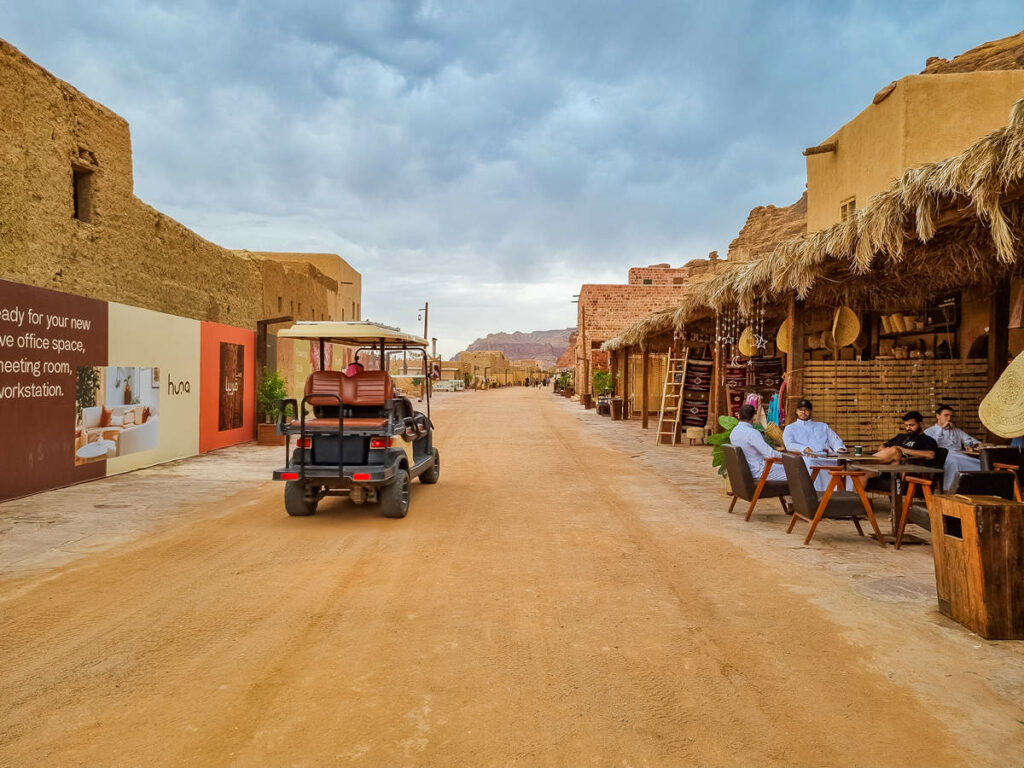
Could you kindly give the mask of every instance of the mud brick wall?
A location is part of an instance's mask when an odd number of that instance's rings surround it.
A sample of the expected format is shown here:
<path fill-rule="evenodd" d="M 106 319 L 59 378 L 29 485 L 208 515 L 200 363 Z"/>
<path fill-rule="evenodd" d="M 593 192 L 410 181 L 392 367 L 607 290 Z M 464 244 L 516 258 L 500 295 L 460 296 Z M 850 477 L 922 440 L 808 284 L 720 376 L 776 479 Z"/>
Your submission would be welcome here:
<path fill-rule="evenodd" d="M 584 344 L 590 347 L 591 360 L 597 361 L 597 351 L 602 343 L 620 334 L 630 325 L 655 311 L 677 305 L 682 302 L 685 285 L 638 285 L 592 284 L 581 286 L 578 307 L 577 328 L 582 329 L 575 340 L 576 360 L 576 379 L 578 383 L 584 381 L 583 360 L 586 353 Z M 577 391 L 590 391 L 588 382 L 585 388 Z M 591 371 L 596 370 L 592 363 Z"/>
<path fill-rule="evenodd" d="M 651 280 L 650 285 L 669 285 L 685 283 L 689 271 L 686 265 L 673 269 L 667 264 L 659 264 L 646 267 L 634 267 L 629 269 L 627 282 L 631 285 L 645 285 L 644 280 Z"/>
<path fill-rule="evenodd" d="M 130 130 L 126 120 L 46 71 L 5 41 L 0 40 L 0 273 L 5 279 L 102 300 L 108 300 L 185 317 L 253 329 L 258 319 L 276 313 L 278 295 L 286 308 L 291 300 L 302 301 L 304 319 L 334 313 L 339 300 L 338 284 L 305 265 L 278 265 L 256 253 L 236 252 L 215 245 L 135 197 Z M 75 206 L 75 172 L 86 181 L 80 182 L 78 218 Z M 359 300 L 346 295 L 346 306 Z M 264 270 L 269 284 L 264 289 Z"/>

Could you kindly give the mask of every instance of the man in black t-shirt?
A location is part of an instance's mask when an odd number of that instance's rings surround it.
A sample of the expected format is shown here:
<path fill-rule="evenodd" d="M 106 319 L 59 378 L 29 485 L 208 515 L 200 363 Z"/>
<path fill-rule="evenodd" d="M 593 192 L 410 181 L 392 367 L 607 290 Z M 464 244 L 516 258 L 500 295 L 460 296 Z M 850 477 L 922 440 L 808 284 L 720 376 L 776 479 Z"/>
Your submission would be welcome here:
<path fill-rule="evenodd" d="M 885 442 L 882 447 L 874 456 L 893 462 L 901 462 L 904 458 L 928 461 L 934 460 L 938 446 L 935 440 L 922 430 L 923 415 L 915 410 L 903 415 L 902 419 L 904 424 L 905 431 Z"/>

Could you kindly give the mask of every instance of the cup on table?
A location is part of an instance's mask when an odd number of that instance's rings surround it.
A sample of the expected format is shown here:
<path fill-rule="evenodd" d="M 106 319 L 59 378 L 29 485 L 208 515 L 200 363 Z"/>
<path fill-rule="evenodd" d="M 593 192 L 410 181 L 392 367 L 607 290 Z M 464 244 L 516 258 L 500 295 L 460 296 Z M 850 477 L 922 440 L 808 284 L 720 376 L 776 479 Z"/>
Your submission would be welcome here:
<path fill-rule="evenodd" d="M 854 455 L 857 456 L 862 456 L 863 452 L 863 446 L 859 445 L 855 445 L 854 448 Z"/>

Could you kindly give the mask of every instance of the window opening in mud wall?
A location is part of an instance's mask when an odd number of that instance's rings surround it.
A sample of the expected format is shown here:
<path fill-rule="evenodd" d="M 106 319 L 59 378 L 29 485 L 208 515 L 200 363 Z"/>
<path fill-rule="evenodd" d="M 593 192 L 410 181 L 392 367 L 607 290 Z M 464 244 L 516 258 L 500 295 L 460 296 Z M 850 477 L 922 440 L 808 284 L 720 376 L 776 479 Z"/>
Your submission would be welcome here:
<path fill-rule="evenodd" d="M 90 169 L 81 166 L 73 165 L 73 218 L 88 223 L 93 221 L 94 172 Z"/>
<path fill-rule="evenodd" d="M 841 220 L 845 221 L 853 216 L 856 210 L 856 202 L 855 197 L 851 197 L 841 203 Z"/>
<path fill-rule="evenodd" d="M 680 277 L 677 277 L 673 278 L 673 284 L 676 285 L 681 285 L 685 283 L 685 278 Z"/>
<path fill-rule="evenodd" d="M 280 314 L 283 308 L 283 299 L 280 295 L 277 298 L 277 310 Z"/>
<path fill-rule="evenodd" d="M 645 285 L 652 285 L 653 283 L 653 279 L 643 279 L 642 284 Z"/>

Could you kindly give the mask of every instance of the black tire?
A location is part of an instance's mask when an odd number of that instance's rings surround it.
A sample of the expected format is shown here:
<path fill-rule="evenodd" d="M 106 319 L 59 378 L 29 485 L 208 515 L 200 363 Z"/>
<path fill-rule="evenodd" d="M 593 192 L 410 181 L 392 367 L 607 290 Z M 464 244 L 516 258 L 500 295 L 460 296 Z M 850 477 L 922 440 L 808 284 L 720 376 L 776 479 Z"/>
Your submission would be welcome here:
<path fill-rule="evenodd" d="M 285 485 L 285 491 L 284 495 L 286 512 L 291 516 L 309 516 L 315 513 L 317 505 L 317 501 L 308 501 L 304 494 L 302 485 L 297 481 L 287 481 Z"/>
<path fill-rule="evenodd" d="M 390 518 L 403 518 L 408 514 L 410 503 L 410 479 L 407 469 L 401 468 L 397 470 L 394 482 L 380 489 L 381 510 L 383 515 Z"/>
<path fill-rule="evenodd" d="M 440 477 L 440 466 L 439 451 L 435 448 L 433 451 L 433 464 L 430 469 L 420 474 L 419 477 L 420 482 L 426 484 L 433 484 L 437 483 Z"/>

